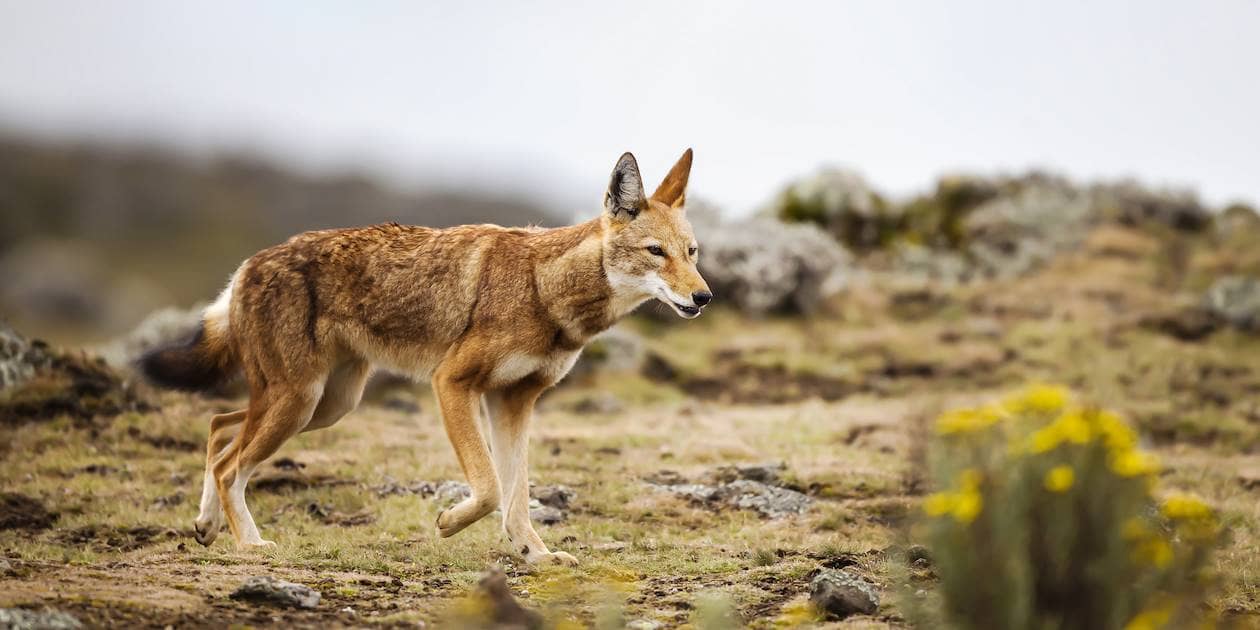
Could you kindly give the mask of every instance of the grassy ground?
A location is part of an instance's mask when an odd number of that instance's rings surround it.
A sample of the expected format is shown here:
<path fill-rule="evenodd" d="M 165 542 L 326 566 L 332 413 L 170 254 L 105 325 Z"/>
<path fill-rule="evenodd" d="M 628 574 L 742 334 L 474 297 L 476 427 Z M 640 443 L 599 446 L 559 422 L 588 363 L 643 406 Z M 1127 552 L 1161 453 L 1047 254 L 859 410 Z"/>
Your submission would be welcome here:
<path fill-rule="evenodd" d="M 755 628 L 820 623 L 806 607 L 809 576 L 820 566 L 849 566 L 883 588 L 886 600 L 877 615 L 830 623 L 842 627 L 904 626 L 901 588 L 907 525 L 924 490 L 918 468 L 930 419 L 944 409 L 998 395 L 1031 380 L 1060 382 L 1128 416 L 1167 465 L 1162 487 L 1195 491 L 1221 509 L 1234 534 L 1216 564 L 1226 584 L 1211 605 L 1240 622 L 1259 620 L 1260 466 L 1253 455 L 1260 442 L 1260 338 L 1226 330 L 1197 341 L 1181 341 L 1147 326 L 1148 316 L 1177 307 L 1154 237 L 1112 229 L 1032 278 L 950 291 L 854 289 L 824 318 L 749 321 L 719 310 L 685 324 L 627 323 L 644 334 L 655 357 L 646 373 L 599 373 L 558 389 L 541 404 L 531 455 L 534 482 L 567 484 L 578 492 L 566 523 L 538 528 L 549 545 L 579 557 L 579 568 L 526 568 L 507 546 L 494 515 L 445 541 L 433 533 L 439 500 L 376 491 L 390 481 L 459 479 L 458 468 L 427 394 L 419 393 L 419 414 L 366 405 L 332 429 L 298 437 L 279 454 L 301 468 L 265 470 L 248 497 L 264 536 L 280 544 L 274 551 L 238 553 L 226 534 L 209 549 L 195 544 L 190 531 L 198 499 L 208 416 L 241 403 L 162 394 L 159 411 L 85 423 L 68 420 L 0 427 L 0 491 L 30 496 L 60 516 L 48 528 L 0 530 L 0 550 L 12 569 L 0 575 L 0 606 L 54 606 L 88 621 L 142 626 L 260 624 L 366 625 L 448 621 L 472 605 L 467 595 L 488 565 L 501 564 L 520 600 L 553 618 L 589 624 L 643 618 L 680 626 L 726 606 Z M 690 478 L 722 464 L 784 461 L 790 485 L 809 491 L 815 502 L 805 515 L 770 521 L 739 510 L 709 511 L 649 487 L 642 478 L 668 468 Z M 247 575 L 270 574 L 313 586 L 325 596 L 317 612 L 278 611 L 234 602 L 226 597 Z M 610 394 L 622 403 L 620 410 L 580 411 Z M 931 571 L 910 571 L 913 589 L 932 590 Z"/>

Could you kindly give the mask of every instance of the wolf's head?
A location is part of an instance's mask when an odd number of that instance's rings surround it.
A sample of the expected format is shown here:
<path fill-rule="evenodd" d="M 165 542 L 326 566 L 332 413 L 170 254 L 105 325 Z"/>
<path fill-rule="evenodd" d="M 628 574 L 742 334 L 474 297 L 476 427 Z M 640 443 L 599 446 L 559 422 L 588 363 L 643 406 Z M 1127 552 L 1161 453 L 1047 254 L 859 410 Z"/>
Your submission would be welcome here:
<path fill-rule="evenodd" d="M 623 154 L 614 168 L 605 198 L 604 266 L 613 289 L 634 302 L 654 298 L 668 305 L 683 318 L 695 318 L 714 297 L 697 269 L 698 245 L 684 212 L 685 192 L 692 161 L 692 151 L 688 148 L 649 199 L 646 195 L 636 160 L 630 152 Z"/>

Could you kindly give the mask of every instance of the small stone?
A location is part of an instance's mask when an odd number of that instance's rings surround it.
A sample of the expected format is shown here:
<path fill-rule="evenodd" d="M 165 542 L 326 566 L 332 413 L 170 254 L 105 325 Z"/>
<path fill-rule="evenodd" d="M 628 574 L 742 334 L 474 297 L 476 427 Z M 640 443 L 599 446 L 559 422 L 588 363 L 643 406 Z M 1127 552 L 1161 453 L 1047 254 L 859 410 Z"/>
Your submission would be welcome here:
<path fill-rule="evenodd" d="M 611 542 L 599 543 L 592 546 L 592 549 L 599 551 L 621 551 L 629 547 L 628 543 L 620 541 L 613 541 Z"/>
<path fill-rule="evenodd" d="M 554 525 L 563 522 L 567 519 L 567 515 L 562 511 L 553 507 L 544 505 L 530 510 L 530 517 L 533 522 L 544 525 Z"/>
<path fill-rule="evenodd" d="M 479 581 L 479 589 L 488 599 L 491 604 L 490 614 L 493 627 L 506 627 L 528 629 L 536 629 L 543 627 L 543 620 L 540 614 L 521 606 L 512 595 L 506 580 L 506 576 L 500 568 L 491 568 Z"/>
<path fill-rule="evenodd" d="M 451 481 L 443 481 L 435 487 L 433 494 L 438 502 L 452 504 L 471 496 L 471 489 L 469 485 L 463 482 Z"/>
<path fill-rule="evenodd" d="M 0 609 L 0 628 L 15 630 L 71 630 L 84 627 L 77 618 L 65 612 L 49 609 L 38 611 L 19 609 Z"/>
<path fill-rule="evenodd" d="M 930 552 L 925 546 L 918 544 L 914 544 L 907 548 L 906 553 L 906 557 L 907 561 L 915 566 L 925 566 L 931 564 L 931 556 Z"/>
<path fill-rule="evenodd" d="M 556 508 L 560 510 L 568 509 L 571 502 L 576 497 L 576 492 L 564 485 L 553 485 L 539 486 L 531 489 L 531 494 L 532 498 L 538 500 L 540 504 Z"/>
<path fill-rule="evenodd" d="M 313 609 L 317 606 L 321 598 L 321 594 L 307 586 L 282 580 L 269 576 L 254 576 L 249 578 L 230 595 L 231 599 L 276 605 L 284 607 Z"/>
<path fill-rule="evenodd" d="M 661 623 L 653 620 L 643 619 L 637 619 L 627 623 L 625 626 L 626 630 L 658 630 L 664 627 Z"/>
<path fill-rule="evenodd" d="M 877 611 L 880 603 L 880 597 L 876 587 L 860 577 L 847 570 L 823 569 L 810 582 L 810 600 L 818 610 L 830 619 L 843 619 L 855 614 L 871 615 Z"/>

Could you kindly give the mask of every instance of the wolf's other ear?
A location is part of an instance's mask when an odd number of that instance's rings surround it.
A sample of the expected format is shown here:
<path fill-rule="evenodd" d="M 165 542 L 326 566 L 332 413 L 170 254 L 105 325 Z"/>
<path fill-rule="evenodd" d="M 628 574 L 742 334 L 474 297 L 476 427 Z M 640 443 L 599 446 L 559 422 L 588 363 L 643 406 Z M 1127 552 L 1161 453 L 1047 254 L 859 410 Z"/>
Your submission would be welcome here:
<path fill-rule="evenodd" d="M 652 196 L 652 200 L 658 201 L 674 208 L 681 208 L 685 202 L 685 194 L 691 168 L 693 155 L 692 149 L 688 148 L 671 169 Z"/>
<path fill-rule="evenodd" d="M 604 201 L 605 210 L 615 219 L 626 220 L 634 219 L 647 205 L 643 184 L 636 160 L 631 153 L 626 152 L 619 159 L 612 173 Z"/>

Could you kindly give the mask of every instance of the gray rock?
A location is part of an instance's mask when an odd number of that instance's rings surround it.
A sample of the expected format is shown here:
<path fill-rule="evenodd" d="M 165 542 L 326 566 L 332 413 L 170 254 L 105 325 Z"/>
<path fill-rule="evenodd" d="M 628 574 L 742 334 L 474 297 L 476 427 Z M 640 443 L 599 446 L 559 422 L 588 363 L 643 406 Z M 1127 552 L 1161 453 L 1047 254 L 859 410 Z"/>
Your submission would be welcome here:
<path fill-rule="evenodd" d="M 576 492 L 567 486 L 559 484 L 530 487 L 530 493 L 531 497 L 537 500 L 542 505 L 549 506 L 561 510 L 567 510 L 573 500 L 576 496 Z"/>
<path fill-rule="evenodd" d="M 166 307 L 150 313 L 131 331 L 96 348 L 95 351 L 111 365 L 117 368 L 124 368 L 130 366 L 144 353 L 159 346 L 175 343 L 195 333 L 201 322 L 202 314 L 206 304 L 202 303 L 186 309 L 175 307 Z"/>
<path fill-rule="evenodd" d="M 642 338 L 636 333 L 623 326 L 615 326 L 593 338 L 584 349 L 578 363 L 572 371 L 580 374 L 596 370 L 616 372 L 622 371 L 629 372 L 635 371 L 640 367 L 645 355 L 645 349 Z"/>
<path fill-rule="evenodd" d="M 772 218 L 757 217 L 737 222 L 713 225 L 703 229 L 697 227 L 697 238 L 701 245 L 699 269 L 712 289 L 717 303 L 731 304 L 748 314 L 759 315 L 777 311 L 811 313 L 816 311 L 825 298 L 843 289 L 848 279 L 851 257 L 842 246 L 814 224 L 786 224 Z"/>
<path fill-rule="evenodd" d="M 968 214 L 963 224 L 968 245 L 965 253 L 974 274 L 980 277 L 1007 278 L 1023 275 L 1044 263 L 1061 251 L 1076 247 L 1084 240 L 1089 228 L 1097 222 L 1098 215 L 1090 197 L 1063 180 L 1038 174 L 1032 174 L 1011 182 L 1004 188 L 1008 191 L 978 206 Z"/>
<path fill-rule="evenodd" d="M 746 479 L 741 479 L 730 482 L 714 485 L 686 483 L 667 485 L 655 485 L 658 489 L 677 495 L 693 503 L 712 508 L 725 506 L 756 511 L 766 518 L 780 518 L 805 512 L 813 502 L 808 496 L 796 491 Z"/>
<path fill-rule="evenodd" d="M 563 511 L 554 507 L 545 505 L 541 505 L 530 509 L 530 517 L 533 522 L 544 525 L 553 525 L 561 523 L 567 520 L 567 514 Z"/>
<path fill-rule="evenodd" d="M 716 498 L 740 509 L 751 509 L 768 518 L 779 518 L 805 512 L 811 503 L 810 497 L 796 491 L 749 480 L 738 480 L 717 487 Z"/>
<path fill-rule="evenodd" d="M 0 630 L 69 630 L 83 628 L 82 623 L 75 617 L 68 613 L 51 609 L 46 609 L 39 611 L 12 608 L 10 609 L 0 609 Z"/>
<path fill-rule="evenodd" d="M 662 623 L 653 620 L 643 619 L 637 619 L 626 623 L 625 628 L 627 630 L 659 630 L 664 627 Z"/>
<path fill-rule="evenodd" d="M 478 587 L 490 603 L 490 627 L 496 628 L 530 630 L 543 627 L 543 619 L 540 614 L 521 605 L 512 594 L 503 571 L 497 567 L 493 567 L 483 575 L 479 582 Z"/>
<path fill-rule="evenodd" d="M 625 405 L 622 400 L 610 392 L 598 390 L 582 397 L 573 403 L 569 408 L 576 413 L 586 415 L 613 415 L 624 411 Z"/>
<path fill-rule="evenodd" d="M 861 248 L 874 247 L 880 244 L 888 226 L 897 222 L 901 209 L 886 203 L 857 172 L 842 169 L 829 168 L 790 184 L 767 208 L 766 214 L 787 221 L 816 223 L 840 242 Z"/>
<path fill-rule="evenodd" d="M 1251 332 L 1260 332 L 1260 278 L 1241 276 L 1228 276 L 1217 280 L 1209 289 L 1204 299 L 1204 307 L 1210 312 L 1238 329 Z"/>
<path fill-rule="evenodd" d="M 810 600 L 817 609 L 830 619 L 843 619 L 855 614 L 871 615 L 876 612 L 880 604 L 880 596 L 876 587 L 862 578 L 845 569 L 823 569 L 810 581 Z"/>
<path fill-rule="evenodd" d="M 31 341 L 13 329 L 0 319 L 0 391 L 19 385 L 32 377 L 36 371 L 48 366 L 51 360 L 47 351 L 47 347 L 38 341 Z"/>
<path fill-rule="evenodd" d="M 741 479 L 761 482 L 771 485 L 780 485 L 780 474 L 786 470 L 786 465 L 781 462 L 758 464 L 744 464 L 720 466 L 710 471 L 704 476 L 704 480 L 714 483 L 728 483 Z"/>
<path fill-rule="evenodd" d="M 270 576 L 254 576 L 249 578 L 229 596 L 233 599 L 258 603 L 262 603 L 291 608 L 315 609 L 322 598 L 320 593 L 304 585 L 286 581 Z"/>
<path fill-rule="evenodd" d="M 453 504 L 471 496 L 471 488 L 467 483 L 449 480 L 438 483 L 434 488 L 432 494 L 439 503 Z"/>
<path fill-rule="evenodd" d="M 1122 181 L 1095 186 L 1091 192 L 1095 204 L 1112 219 L 1131 225 L 1139 225 L 1147 223 L 1157 223 L 1183 231 L 1198 231 L 1210 225 L 1213 219 L 1212 213 L 1203 206 L 1192 190 L 1148 189 L 1133 181 Z"/>

